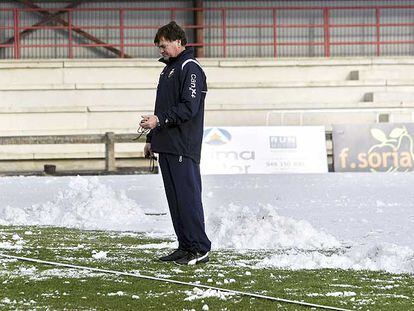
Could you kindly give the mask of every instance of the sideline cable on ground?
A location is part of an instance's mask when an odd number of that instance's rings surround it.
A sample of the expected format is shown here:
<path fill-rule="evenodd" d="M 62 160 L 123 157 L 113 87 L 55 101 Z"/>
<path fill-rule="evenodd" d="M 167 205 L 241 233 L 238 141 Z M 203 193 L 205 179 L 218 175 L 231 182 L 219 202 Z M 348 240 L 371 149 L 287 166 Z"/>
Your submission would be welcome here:
<path fill-rule="evenodd" d="M 90 267 L 86 266 L 75 265 L 57 262 L 40 260 L 26 257 L 22 257 L 2 254 L 0 252 L 0 257 L 22 261 L 62 267 L 97 272 L 119 275 L 164 282 L 200 288 L 216 290 L 218 291 L 231 293 L 239 295 L 246 296 L 280 302 L 292 304 L 300 305 L 308 307 L 317 308 L 328 310 L 345 311 L 350 311 L 349 309 L 345 309 L 336 307 L 322 305 L 309 303 L 301 301 L 290 300 L 286 299 L 269 296 L 262 295 L 254 293 L 245 292 L 223 288 L 206 285 L 180 281 L 171 279 L 167 279 L 159 277 L 148 276 L 139 274 L 124 272 L 120 271 L 103 269 Z"/>

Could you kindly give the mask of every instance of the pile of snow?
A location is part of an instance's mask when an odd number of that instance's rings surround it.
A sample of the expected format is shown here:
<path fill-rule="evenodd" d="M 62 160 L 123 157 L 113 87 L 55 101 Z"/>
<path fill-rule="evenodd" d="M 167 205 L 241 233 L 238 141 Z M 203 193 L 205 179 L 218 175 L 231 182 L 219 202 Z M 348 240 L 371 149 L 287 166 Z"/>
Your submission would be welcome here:
<path fill-rule="evenodd" d="M 291 218 L 285 217 L 278 215 L 275 207 L 269 205 L 263 206 L 239 206 L 232 204 L 214 209 L 208 209 L 206 212 L 206 218 L 208 233 L 212 240 L 212 244 L 217 248 L 256 249 L 287 249 L 291 248 L 312 249 L 326 249 L 337 248 L 342 245 L 335 237 L 315 229 L 307 222 L 303 220 L 297 221 Z"/>
<path fill-rule="evenodd" d="M 263 260 L 257 264 L 257 267 L 275 267 L 287 269 L 313 269 L 324 268 L 343 269 L 366 270 L 371 270 L 376 271 L 381 270 L 393 273 L 414 273 L 414 251 L 408 247 L 403 247 L 392 244 L 384 243 L 380 245 L 366 247 L 360 246 L 352 246 L 339 254 L 336 253 L 328 254 L 320 252 L 308 252 L 301 250 L 288 251 L 282 254 L 277 254 Z"/>
<path fill-rule="evenodd" d="M 235 295 L 234 293 L 228 292 L 224 292 L 213 289 L 202 289 L 195 287 L 190 291 L 184 291 L 187 296 L 184 300 L 187 301 L 192 301 L 201 299 L 210 298 L 212 297 L 217 298 L 221 300 L 226 300 L 230 297 Z"/>
<path fill-rule="evenodd" d="M 92 251 L 92 258 L 100 260 L 98 259 L 106 259 L 108 253 L 103 251 L 94 251 L 96 250 Z"/>
<path fill-rule="evenodd" d="M 208 232 L 213 244 L 217 248 L 256 249 L 276 249 L 276 254 L 259 262 L 256 267 L 274 267 L 286 269 L 308 269 L 329 268 L 363 270 L 383 270 L 394 273 L 403 273 L 407 272 L 414 273 L 414 251 L 408 247 L 403 247 L 389 243 L 384 243 L 376 245 L 361 246 L 349 241 L 342 243 L 333 236 L 316 229 L 308 222 L 278 215 L 277 209 L 269 205 L 254 207 L 231 205 L 219 208 L 213 212 L 209 210 L 207 214 Z"/>
<path fill-rule="evenodd" d="M 152 221 L 149 216 L 145 215 L 143 209 L 133 200 L 127 197 L 124 191 L 115 192 L 112 188 L 99 182 L 98 177 L 83 178 L 85 177 L 79 177 L 70 178 L 67 188 L 61 189 L 57 192 L 53 200 L 47 202 L 24 206 L 25 207 L 0 206 L 0 225 L 45 225 L 95 230 L 126 230 L 145 232 L 151 231 Z"/>

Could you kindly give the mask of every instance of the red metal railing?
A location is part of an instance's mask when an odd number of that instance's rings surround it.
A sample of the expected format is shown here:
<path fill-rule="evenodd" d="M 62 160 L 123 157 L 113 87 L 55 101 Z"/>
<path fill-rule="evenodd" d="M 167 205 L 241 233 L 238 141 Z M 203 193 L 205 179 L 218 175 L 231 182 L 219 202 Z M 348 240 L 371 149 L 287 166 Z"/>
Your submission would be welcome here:
<path fill-rule="evenodd" d="M 290 46 L 297 47 L 309 46 L 322 47 L 324 57 L 330 57 L 332 47 L 341 46 L 359 46 L 364 45 L 376 47 L 375 55 L 382 55 L 382 47 L 386 45 L 401 45 L 414 44 L 414 40 L 404 40 L 398 39 L 384 40 L 381 32 L 382 28 L 414 27 L 414 23 L 383 23 L 381 18 L 384 11 L 395 10 L 414 10 L 414 6 L 389 6 L 333 7 L 255 7 L 211 8 L 65 8 L 38 8 L 0 9 L 0 14 L 9 14 L 9 21 L 13 20 L 13 25 L 0 24 L 0 31 L 11 34 L 4 42 L 0 41 L 0 49 L 12 49 L 14 58 L 19 59 L 21 55 L 21 50 L 27 48 L 44 48 L 57 47 L 66 48 L 69 58 L 75 58 L 74 49 L 82 47 L 102 47 L 111 51 L 121 58 L 132 57 L 125 52 L 128 47 L 146 47 L 153 46 L 152 40 L 148 39 L 148 42 L 133 43 L 129 42 L 134 38 L 126 35 L 126 31 L 133 29 L 143 29 L 156 31 L 161 25 L 125 24 L 125 12 L 138 11 L 169 12 L 171 20 L 176 20 L 177 13 L 190 12 L 201 12 L 205 15 L 213 12 L 220 14 L 220 18 L 215 19 L 221 22 L 214 24 L 209 24 L 208 19 L 204 16 L 202 24 L 188 24 L 182 26 L 188 30 L 206 30 L 217 29 L 221 30 L 221 42 L 211 42 L 204 34 L 202 42 L 189 42 L 189 46 L 202 47 L 222 47 L 222 57 L 227 57 L 229 47 L 259 46 L 263 47 L 268 46 L 273 48 L 273 57 L 279 57 L 278 48 Z M 229 40 L 228 32 L 233 29 L 273 29 L 272 42 L 236 42 Z M 113 12 L 117 14 L 119 23 L 112 25 L 84 25 L 74 24 L 74 14 L 82 12 L 96 12 L 98 11 Z M 246 10 L 265 11 L 272 12 L 272 22 L 268 24 L 235 24 L 229 23 L 229 12 L 242 11 Z M 33 32 L 46 29 L 51 30 L 66 30 L 68 35 L 66 43 L 22 43 L 21 38 Z M 347 11 L 347 10 L 372 11 L 372 18 L 375 23 L 337 23 L 332 20 L 332 12 Z M 317 13 L 321 22 L 314 24 L 305 23 L 287 24 L 280 23 L 278 12 L 308 11 Z M 349 28 L 358 29 L 369 28 L 376 29 L 370 41 L 348 40 L 346 36 L 337 40 L 332 40 L 332 29 Z M 304 41 L 281 40 L 281 34 L 292 28 L 301 29 L 312 29 L 321 30 L 323 34 L 320 39 Z M 116 43 L 108 43 L 88 32 L 100 29 L 115 30 L 119 35 Z M 42 20 L 36 24 L 29 26 L 23 24 L 22 15 L 31 12 L 42 15 Z M 86 43 L 79 42 L 73 36 L 74 32 L 90 41 Z M 52 22 L 60 25 L 49 25 Z"/>

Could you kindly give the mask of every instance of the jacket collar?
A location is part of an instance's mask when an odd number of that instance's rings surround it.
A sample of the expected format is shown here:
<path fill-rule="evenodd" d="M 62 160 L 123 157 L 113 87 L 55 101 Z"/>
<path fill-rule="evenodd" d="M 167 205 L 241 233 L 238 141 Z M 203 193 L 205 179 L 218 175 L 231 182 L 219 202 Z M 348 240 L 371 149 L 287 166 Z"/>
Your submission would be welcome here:
<path fill-rule="evenodd" d="M 180 59 L 181 59 L 186 56 L 194 57 L 194 48 L 190 47 L 186 47 L 186 49 L 180 53 L 177 57 L 173 57 L 167 60 L 166 60 L 163 58 L 158 59 L 158 61 L 163 63 L 167 64 L 167 65 L 172 63 Z"/>

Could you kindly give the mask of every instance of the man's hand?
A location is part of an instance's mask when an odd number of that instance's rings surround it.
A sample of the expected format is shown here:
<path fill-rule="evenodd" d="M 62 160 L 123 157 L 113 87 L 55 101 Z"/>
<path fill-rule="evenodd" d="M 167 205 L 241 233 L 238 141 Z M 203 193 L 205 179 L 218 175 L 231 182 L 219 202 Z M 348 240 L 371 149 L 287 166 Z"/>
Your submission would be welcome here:
<path fill-rule="evenodd" d="M 154 155 L 153 154 L 151 147 L 151 143 L 146 143 L 144 147 L 144 154 L 145 158 L 149 158 Z"/>
<path fill-rule="evenodd" d="M 146 116 L 142 116 L 142 120 L 140 122 L 140 126 L 145 129 L 153 129 L 156 127 L 157 127 L 159 121 L 157 116 L 155 115 L 144 115 Z"/>

